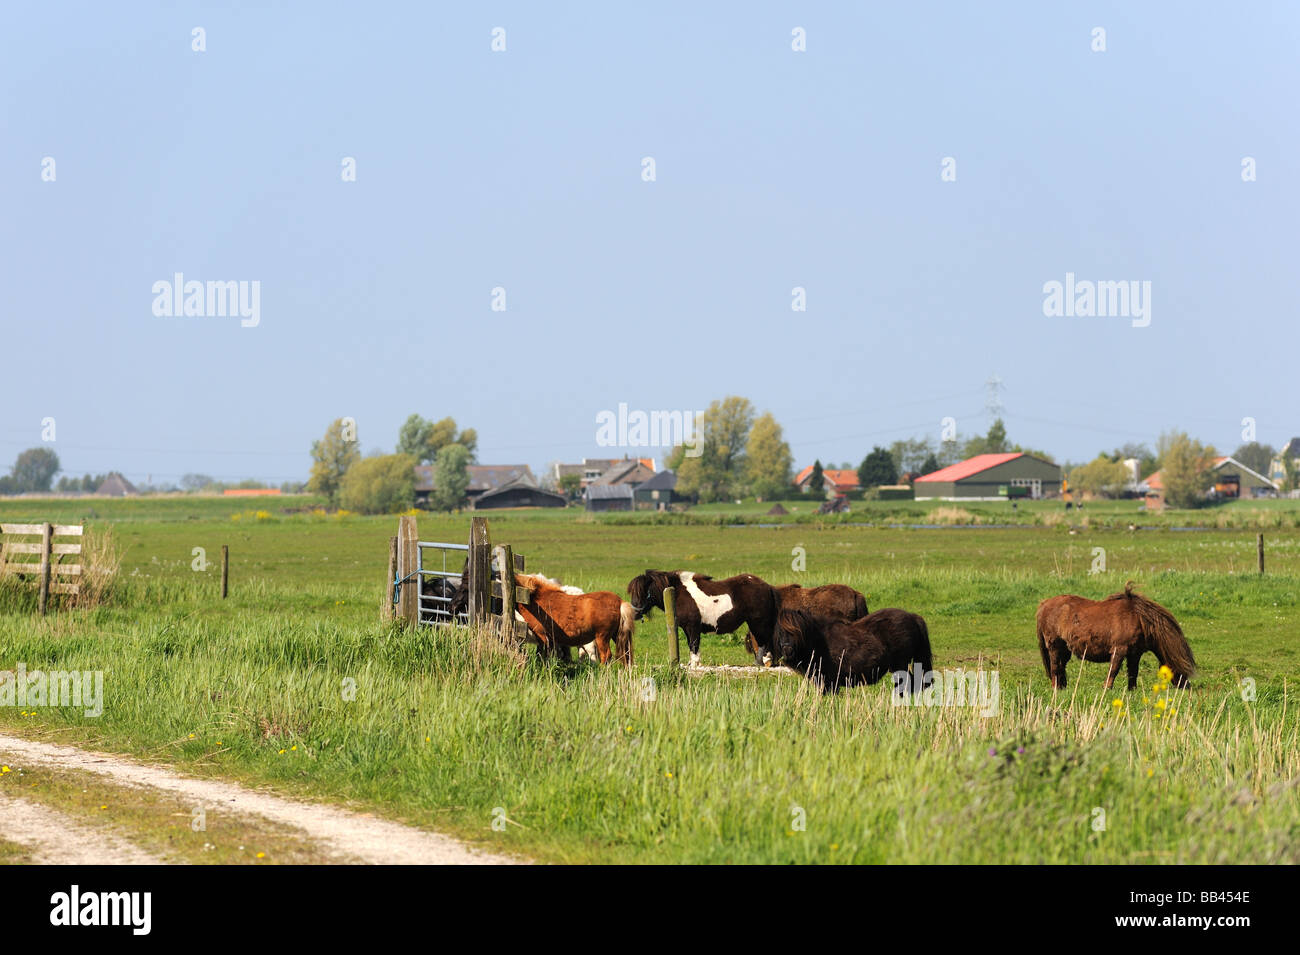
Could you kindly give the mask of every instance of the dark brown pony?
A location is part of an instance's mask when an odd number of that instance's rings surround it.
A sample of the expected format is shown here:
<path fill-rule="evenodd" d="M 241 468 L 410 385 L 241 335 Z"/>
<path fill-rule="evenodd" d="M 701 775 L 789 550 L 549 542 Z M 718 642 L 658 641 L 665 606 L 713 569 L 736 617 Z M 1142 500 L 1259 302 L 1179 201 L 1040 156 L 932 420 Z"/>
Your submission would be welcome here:
<path fill-rule="evenodd" d="M 925 675 L 933 668 L 927 623 L 921 616 L 896 608 L 883 609 L 851 622 L 841 618 L 820 617 L 801 609 L 783 609 L 778 618 L 776 651 L 788 666 L 802 673 L 828 694 L 843 686 L 873 684 L 888 674 L 906 672 L 916 663 L 922 670 L 922 681 L 899 681 L 910 693 L 918 683 L 924 683 Z"/>
<path fill-rule="evenodd" d="M 1137 686 L 1140 658 L 1146 652 L 1151 651 L 1162 665 L 1171 668 L 1174 686 L 1186 687 L 1197 668 L 1191 649 L 1174 617 L 1162 606 L 1135 592 L 1131 580 L 1122 592 L 1097 601 L 1074 595 L 1063 595 L 1043 600 L 1037 611 L 1037 636 L 1043 663 L 1054 689 L 1064 689 L 1067 683 L 1066 666 L 1072 654 L 1090 662 L 1106 662 L 1110 664 L 1105 686 L 1111 688 L 1122 661 L 1127 663 L 1128 690 Z"/>
<path fill-rule="evenodd" d="M 744 574 L 717 581 L 708 575 L 684 571 L 669 572 L 648 570 L 630 581 L 627 588 L 637 618 L 647 615 L 655 606 L 663 610 L 663 591 L 668 587 L 674 587 L 677 626 L 686 633 L 691 666 L 698 666 L 700 661 L 700 640 L 702 632 L 733 633 L 746 623 L 759 645 L 770 646 L 776 615 L 775 597 L 772 586 L 754 575 Z"/>
<path fill-rule="evenodd" d="M 777 613 L 784 609 L 803 609 L 816 616 L 837 618 L 852 621 L 868 616 L 869 610 L 864 596 L 853 588 L 839 584 L 831 584 L 808 588 L 795 584 L 774 587 Z M 746 647 L 754 654 L 756 662 L 765 666 L 771 666 L 771 646 L 761 646 L 751 633 L 746 636 Z"/>
<path fill-rule="evenodd" d="M 517 604 L 517 608 L 531 632 L 546 652 L 561 648 L 579 647 L 594 641 L 600 664 L 607 664 L 611 658 L 610 644 L 614 642 L 620 663 L 631 665 L 633 661 L 633 635 L 635 617 L 632 606 L 612 592 L 597 592 L 581 594 L 566 593 L 562 587 L 540 575 L 516 574 L 516 584 L 530 590 L 529 602 Z"/>

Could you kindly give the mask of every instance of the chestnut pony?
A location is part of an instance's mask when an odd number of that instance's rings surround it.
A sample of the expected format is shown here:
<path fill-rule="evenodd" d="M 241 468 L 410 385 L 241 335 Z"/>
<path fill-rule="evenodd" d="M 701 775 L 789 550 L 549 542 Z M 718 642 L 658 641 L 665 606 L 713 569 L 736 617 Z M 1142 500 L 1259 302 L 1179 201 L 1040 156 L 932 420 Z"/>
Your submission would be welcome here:
<path fill-rule="evenodd" d="M 852 622 L 839 617 L 823 617 L 802 609 L 783 609 L 778 616 L 776 651 L 788 666 L 806 676 L 825 693 L 835 692 L 841 687 L 875 683 L 889 674 L 911 671 L 913 663 L 919 667 L 924 681 L 933 664 L 927 624 L 919 615 L 895 608 L 884 608 Z M 910 679 L 906 685 L 910 693 L 915 684 Z"/>
<path fill-rule="evenodd" d="M 615 644 L 619 661 L 626 666 L 633 663 L 633 634 L 635 619 L 632 606 L 612 592 L 570 593 L 563 587 L 540 575 L 516 574 L 516 584 L 530 590 L 528 603 L 517 603 L 517 610 L 546 653 L 558 648 L 579 647 L 594 642 L 599 662 L 606 665 L 611 659 L 611 641 Z"/>
<path fill-rule="evenodd" d="M 1173 672 L 1172 683 L 1185 688 L 1197 669 L 1191 649 L 1174 617 L 1162 606 L 1133 591 L 1133 583 L 1129 580 L 1124 590 L 1099 601 L 1073 595 L 1062 595 L 1043 600 L 1037 611 L 1037 635 L 1043 664 L 1054 689 L 1066 688 L 1066 666 L 1072 654 L 1090 662 L 1106 662 L 1110 664 L 1105 686 L 1111 689 L 1121 663 L 1127 663 L 1128 690 L 1136 688 L 1141 655 L 1149 651 Z"/>

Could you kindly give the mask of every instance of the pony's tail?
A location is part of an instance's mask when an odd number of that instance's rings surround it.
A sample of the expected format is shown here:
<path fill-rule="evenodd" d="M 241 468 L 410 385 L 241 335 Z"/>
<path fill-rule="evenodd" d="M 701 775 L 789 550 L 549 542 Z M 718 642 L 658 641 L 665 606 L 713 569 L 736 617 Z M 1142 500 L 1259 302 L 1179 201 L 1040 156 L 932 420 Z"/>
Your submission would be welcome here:
<path fill-rule="evenodd" d="M 1161 662 L 1174 672 L 1175 685 L 1184 687 L 1195 674 L 1196 666 L 1193 653 L 1178 623 L 1168 610 L 1151 600 L 1132 591 L 1132 583 L 1128 582 L 1124 594 L 1130 598 L 1132 607 L 1139 617 L 1147 635 L 1155 644 L 1154 649 Z"/>
<path fill-rule="evenodd" d="M 924 618 L 919 615 L 915 615 L 919 630 L 919 636 L 917 648 L 918 660 L 923 666 L 923 676 L 933 670 L 932 651 L 928 631 L 928 626 Z"/>
<path fill-rule="evenodd" d="M 635 611 L 630 603 L 623 601 L 620 605 L 620 623 L 616 639 L 616 649 L 620 662 L 628 666 L 632 665 L 634 653 L 633 648 L 633 634 L 635 627 Z"/>

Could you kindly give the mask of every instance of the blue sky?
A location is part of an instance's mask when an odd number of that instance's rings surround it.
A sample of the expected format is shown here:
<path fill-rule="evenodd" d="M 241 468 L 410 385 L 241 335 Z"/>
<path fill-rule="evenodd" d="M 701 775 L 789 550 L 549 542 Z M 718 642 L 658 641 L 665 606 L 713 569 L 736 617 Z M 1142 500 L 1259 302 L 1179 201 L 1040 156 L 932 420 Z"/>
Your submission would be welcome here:
<path fill-rule="evenodd" d="M 515 4 L 64 4 L 10 5 L 0 23 L 0 277 L 4 290 L 0 465 L 40 441 L 42 418 L 54 416 L 63 467 L 172 482 L 187 472 L 280 480 L 305 478 L 310 444 L 336 416 L 355 417 L 363 450 L 390 449 L 410 412 L 476 427 L 485 464 L 597 457 L 595 416 L 604 409 L 703 409 L 713 399 L 741 393 L 782 421 L 797 463 L 857 461 L 875 444 L 938 430 L 950 415 L 964 435 L 987 429 L 984 381 L 998 373 L 1010 438 L 1073 461 L 1177 427 L 1229 451 L 1241 442 L 1241 418 L 1255 418 L 1260 439 L 1278 445 L 1300 430 L 1294 373 L 1300 7 L 1283 4 L 901 4 L 553 5 Z M 189 279 L 260 281 L 261 324 L 243 329 L 236 318 L 156 318 L 151 285 L 179 271 Z M 1044 317 L 1044 282 L 1079 279 L 1151 281 L 1151 325 L 1138 329 L 1125 318 Z M 807 288 L 807 312 L 791 312 L 792 287 Z M 356 158 L 357 182 L 341 181 L 341 160 Z M 940 181 L 942 158 L 956 159 L 957 181 Z M 807 52 L 791 51 L 792 28 L 806 29 Z M 492 28 L 506 29 L 506 52 L 490 50 Z M 1241 181 L 1245 156 L 1257 160 L 1257 182 Z M 206 52 L 191 50 L 191 28 L 206 30 Z M 507 311 L 489 308 L 496 286 L 506 288 Z M 644 156 L 655 158 L 657 181 L 641 180 Z M 43 158 L 55 158 L 56 181 L 41 181 Z M 1106 52 L 1091 51 L 1096 26 L 1106 28 Z"/>

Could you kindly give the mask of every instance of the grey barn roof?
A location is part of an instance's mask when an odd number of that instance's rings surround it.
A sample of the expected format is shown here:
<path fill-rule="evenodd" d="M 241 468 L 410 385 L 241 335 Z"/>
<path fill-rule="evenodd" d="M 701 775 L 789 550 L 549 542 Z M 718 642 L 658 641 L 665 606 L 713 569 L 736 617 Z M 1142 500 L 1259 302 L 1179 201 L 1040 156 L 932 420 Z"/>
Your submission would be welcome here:
<path fill-rule="evenodd" d="M 593 484 L 586 489 L 585 493 L 587 500 L 616 500 L 621 499 L 632 500 L 634 495 L 634 488 L 630 485 L 625 484 L 617 485 L 597 485 Z"/>

